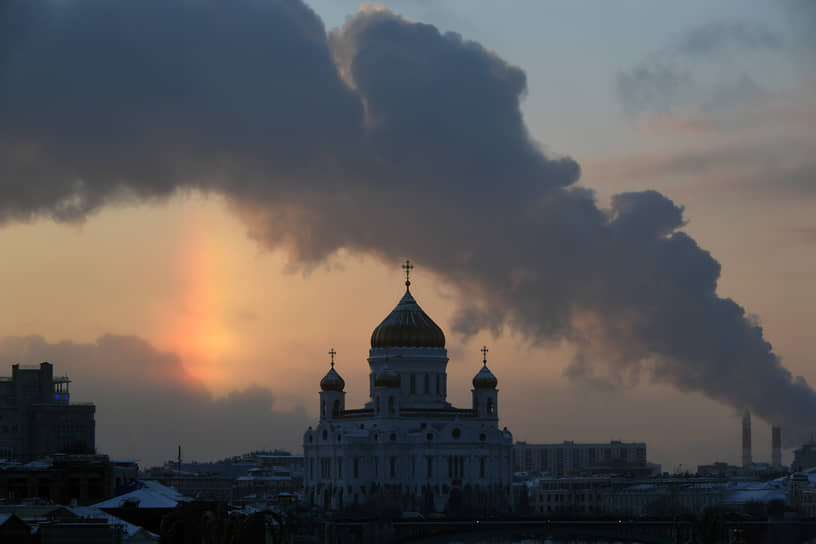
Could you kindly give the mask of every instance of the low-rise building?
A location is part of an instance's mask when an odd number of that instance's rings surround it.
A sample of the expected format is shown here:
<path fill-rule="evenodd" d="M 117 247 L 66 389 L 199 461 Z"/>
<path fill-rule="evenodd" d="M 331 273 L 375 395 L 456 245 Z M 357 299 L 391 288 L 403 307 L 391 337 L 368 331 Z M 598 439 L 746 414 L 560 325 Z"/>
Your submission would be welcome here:
<path fill-rule="evenodd" d="M 539 474 L 544 473 L 555 476 L 590 474 L 627 474 L 635 476 L 648 476 L 660 472 L 660 466 L 648 463 L 646 455 L 646 444 L 641 442 L 629 443 L 614 441 L 607 443 L 576 443 L 569 440 L 559 444 L 535 444 L 519 441 L 513 445 L 514 470 Z"/>

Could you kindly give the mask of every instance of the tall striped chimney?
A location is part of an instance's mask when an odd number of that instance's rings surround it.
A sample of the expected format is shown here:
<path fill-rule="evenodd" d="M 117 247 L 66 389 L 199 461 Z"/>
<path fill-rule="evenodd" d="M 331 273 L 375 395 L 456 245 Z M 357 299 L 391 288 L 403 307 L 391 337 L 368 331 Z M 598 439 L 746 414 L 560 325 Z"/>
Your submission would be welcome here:
<path fill-rule="evenodd" d="M 781 438 L 781 428 L 778 426 L 772 426 L 772 465 L 777 466 L 782 466 Z"/>
<path fill-rule="evenodd" d="M 752 464 L 751 437 L 751 421 L 750 412 L 746 409 L 743 416 L 742 425 L 742 464 L 744 468 Z"/>

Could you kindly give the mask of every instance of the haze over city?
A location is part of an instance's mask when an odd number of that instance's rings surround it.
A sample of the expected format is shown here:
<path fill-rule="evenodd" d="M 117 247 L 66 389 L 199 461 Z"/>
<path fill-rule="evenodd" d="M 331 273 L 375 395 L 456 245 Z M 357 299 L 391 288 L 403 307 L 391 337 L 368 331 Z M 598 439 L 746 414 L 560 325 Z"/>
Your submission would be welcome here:
<path fill-rule="evenodd" d="M 558 3 L 432 2 L 126 2 L 66 1 L 0 4 L 0 248 L 4 264 L 0 286 L 0 361 L 28 365 L 49 361 L 72 378 L 72 400 L 95 402 L 97 450 L 155 465 L 173 456 L 179 443 L 190 458 L 206 460 L 260 448 L 301 449 L 304 430 L 317 419 L 317 389 L 333 347 L 352 407 L 367 400 L 369 335 L 403 295 L 401 262 L 413 260 L 412 292 L 447 335 L 449 401 L 465 406 L 486 343 L 502 397 L 501 421 L 519 441 L 541 442 L 622 440 L 647 442 L 650 459 L 667 469 L 721 460 L 737 463 L 740 455 L 740 416 L 747 407 L 754 415 L 754 458 L 770 459 L 770 424 L 782 425 L 786 459 L 816 426 L 812 332 L 816 303 L 812 282 L 816 260 L 814 156 L 816 8 L 809 2 Z"/>

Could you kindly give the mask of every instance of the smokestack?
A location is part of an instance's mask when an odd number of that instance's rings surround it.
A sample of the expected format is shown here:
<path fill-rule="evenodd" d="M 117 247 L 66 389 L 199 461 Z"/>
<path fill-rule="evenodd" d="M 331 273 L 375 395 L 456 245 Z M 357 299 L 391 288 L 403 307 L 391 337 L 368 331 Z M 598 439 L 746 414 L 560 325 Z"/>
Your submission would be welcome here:
<path fill-rule="evenodd" d="M 777 466 L 782 466 L 781 438 L 781 428 L 778 426 L 772 426 L 772 465 Z"/>
<path fill-rule="evenodd" d="M 751 419 L 749 410 L 745 410 L 742 423 L 742 463 L 743 467 L 746 467 L 752 463 L 751 440 Z"/>

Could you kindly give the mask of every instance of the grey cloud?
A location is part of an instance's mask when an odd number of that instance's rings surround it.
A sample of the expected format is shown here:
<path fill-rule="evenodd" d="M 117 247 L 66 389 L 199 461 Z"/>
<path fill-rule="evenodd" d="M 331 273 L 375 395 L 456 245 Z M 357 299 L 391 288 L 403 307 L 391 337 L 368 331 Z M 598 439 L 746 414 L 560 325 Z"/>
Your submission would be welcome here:
<path fill-rule="evenodd" d="M 793 235 L 797 239 L 803 243 L 811 245 L 816 245 L 816 227 L 806 227 L 793 230 Z"/>
<path fill-rule="evenodd" d="M 215 398 L 199 383 L 186 373 L 176 354 L 159 351 L 141 337 L 106 335 L 89 344 L 66 341 L 50 343 L 40 336 L 0 338 L 0 360 L 9 364 L 3 372 L 10 372 L 11 361 L 31 366 L 45 360 L 52 362 L 57 373 L 67 373 L 72 380 L 72 401 L 96 403 L 96 438 L 98 451 L 120 458 L 137 458 L 144 465 L 161 463 L 172 457 L 178 445 L 182 445 L 186 456 L 202 460 L 220 458 L 262 448 L 282 447 L 296 449 L 300 447 L 298 438 L 311 420 L 302 407 L 287 412 L 276 408 L 274 395 L 267 389 L 255 386 L 232 392 L 223 398 Z"/>
<path fill-rule="evenodd" d="M 678 107 L 697 106 L 714 111 L 747 103 L 761 95 L 763 91 L 752 76 L 741 69 L 734 59 L 743 59 L 755 53 L 780 52 L 785 44 L 781 37 L 766 26 L 744 22 L 713 22 L 693 28 L 665 48 L 652 54 L 630 70 L 618 72 L 616 84 L 618 98 L 626 114 L 635 115 L 650 111 L 664 113 Z M 701 68 L 715 66 L 716 78 L 703 76 Z"/>
<path fill-rule="evenodd" d="M 749 406 L 758 416 L 788 425 L 816 425 L 816 394 L 784 369 L 757 327 L 737 303 L 716 296 L 720 264 L 682 231 L 682 208 L 657 192 L 629 193 L 612 198 L 609 210 L 599 208 L 590 190 L 576 186 L 581 170 L 572 158 L 546 156 L 530 137 L 519 110 L 526 86 L 525 74 L 480 45 L 382 11 L 359 13 L 328 37 L 313 12 L 296 2 L 219 4 L 157 1 L 123 4 L 78 0 L 69 4 L 36 4 L 22 40 L 14 40 L 0 67 L 0 116 L 11 121 L 0 126 L 0 214 L 6 220 L 44 216 L 75 219 L 112 200 L 158 198 L 184 188 L 219 192 L 226 197 L 253 237 L 268 247 L 285 247 L 295 265 L 310 267 L 341 248 L 372 254 L 389 263 L 409 256 L 456 286 L 458 307 L 454 328 L 465 335 L 511 327 L 536 343 L 567 338 L 578 344 L 584 363 L 569 370 L 575 376 L 604 364 L 613 371 L 597 375 L 647 375 L 685 390 L 696 390 L 738 408 Z M 43 22 L 36 15 L 47 5 Z"/>
<path fill-rule="evenodd" d="M 744 49 L 766 49 L 770 50 L 782 47 L 783 41 L 779 36 L 764 25 L 747 23 L 718 21 L 698 26 L 682 37 L 677 46 L 677 50 L 683 54 L 691 56 L 705 56 L 732 47 Z"/>

